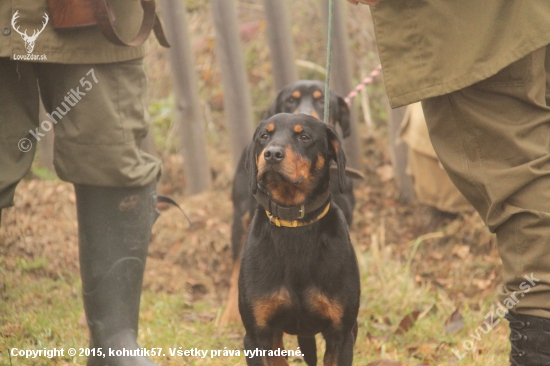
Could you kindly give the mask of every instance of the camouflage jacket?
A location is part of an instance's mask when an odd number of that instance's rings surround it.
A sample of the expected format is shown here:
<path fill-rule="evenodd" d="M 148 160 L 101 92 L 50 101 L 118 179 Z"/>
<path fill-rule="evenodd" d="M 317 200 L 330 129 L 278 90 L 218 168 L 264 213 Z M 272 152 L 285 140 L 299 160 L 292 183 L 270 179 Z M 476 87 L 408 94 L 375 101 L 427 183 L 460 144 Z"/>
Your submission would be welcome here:
<path fill-rule="evenodd" d="M 381 60 L 386 89 L 393 107 L 397 107 L 428 98 L 449 93 L 461 89 L 492 76 L 508 65 L 537 49 L 550 44 L 550 0 L 385 0 L 371 7 L 379 53 Z"/>

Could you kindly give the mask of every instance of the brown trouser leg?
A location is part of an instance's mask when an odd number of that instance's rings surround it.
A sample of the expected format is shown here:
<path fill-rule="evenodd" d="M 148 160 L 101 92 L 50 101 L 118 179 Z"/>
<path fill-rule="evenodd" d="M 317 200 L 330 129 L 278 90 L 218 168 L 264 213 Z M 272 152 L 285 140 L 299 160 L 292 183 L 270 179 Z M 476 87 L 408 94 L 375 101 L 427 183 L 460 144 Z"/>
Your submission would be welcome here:
<path fill-rule="evenodd" d="M 18 183 L 31 167 L 38 137 L 55 133 L 55 146 L 54 163 L 57 174 L 63 180 L 78 184 L 109 187 L 145 187 L 156 181 L 160 172 L 160 161 L 138 148 L 148 129 L 148 116 L 144 104 L 146 88 L 146 80 L 141 59 L 122 62 L 89 65 L 19 62 L 0 57 L 0 209 L 13 205 L 13 194 Z M 38 120 L 39 90 L 46 109 L 54 118 L 54 123 Z"/>
<path fill-rule="evenodd" d="M 550 111 L 547 100 L 547 79 L 550 68 L 550 52 L 546 51 L 550 46 L 540 49 L 517 61 L 490 78 L 466 88 L 452 93 L 422 101 L 432 143 L 443 165 L 456 185 L 477 210 L 491 231 L 496 233 L 498 249 L 503 263 L 503 285 L 500 292 L 501 301 L 513 295 L 519 300 L 513 310 L 521 314 L 550 318 Z M 526 280 L 532 275 L 537 281 L 532 281 L 535 286 Z"/>
<path fill-rule="evenodd" d="M 18 183 L 30 169 L 36 148 L 36 141 L 31 141 L 32 137 L 28 130 L 33 130 L 39 126 L 39 93 L 37 82 L 36 69 L 32 63 L 16 62 L 11 61 L 7 58 L 0 58 L 0 185 L 0 209 L 12 206 L 15 189 Z"/>

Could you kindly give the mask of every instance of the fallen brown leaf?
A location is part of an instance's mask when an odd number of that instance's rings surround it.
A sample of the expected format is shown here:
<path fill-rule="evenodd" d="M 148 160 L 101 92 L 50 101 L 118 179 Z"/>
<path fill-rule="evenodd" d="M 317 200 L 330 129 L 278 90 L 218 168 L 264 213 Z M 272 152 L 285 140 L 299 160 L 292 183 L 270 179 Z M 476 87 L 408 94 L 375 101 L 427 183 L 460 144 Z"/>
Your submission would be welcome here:
<path fill-rule="evenodd" d="M 411 328 L 413 327 L 417 319 L 420 314 L 420 311 L 416 310 L 415 310 L 405 316 L 401 321 L 397 329 L 394 333 L 395 334 L 402 334 L 406 332 Z"/>
<path fill-rule="evenodd" d="M 460 312 L 459 308 L 457 308 L 446 321 L 443 329 L 446 333 L 451 334 L 455 333 L 460 330 L 464 328 L 463 318 Z"/>

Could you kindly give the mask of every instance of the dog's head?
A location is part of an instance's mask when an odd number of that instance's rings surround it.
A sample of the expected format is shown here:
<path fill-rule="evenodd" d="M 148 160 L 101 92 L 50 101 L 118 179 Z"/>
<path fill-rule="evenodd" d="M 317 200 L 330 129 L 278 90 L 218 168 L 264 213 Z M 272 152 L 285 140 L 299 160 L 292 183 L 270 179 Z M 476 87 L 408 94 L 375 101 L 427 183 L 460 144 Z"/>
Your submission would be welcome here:
<path fill-rule="evenodd" d="M 285 206 L 295 206 L 303 204 L 307 199 L 327 190 L 329 183 L 329 164 L 331 160 L 336 161 L 339 173 L 339 186 L 342 191 L 344 187 L 345 169 L 345 157 L 340 140 L 332 125 L 326 124 L 309 115 L 281 113 L 261 122 L 255 131 L 252 143 L 248 147 L 247 161 L 246 165 L 249 173 L 249 183 L 254 194 L 260 185 L 276 203 Z"/>
<path fill-rule="evenodd" d="M 265 114 L 264 120 L 278 113 L 301 113 L 310 115 L 322 121 L 324 118 L 324 83 L 319 81 L 311 80 L 300 80 L 284 87 L 277 95 L 275 100 Z M 338 123 L 342 129 L 343 138 L 350 136 L 350 111 L 348 106 L 344 99 L 331 91 L 330 94 L 330 104 L 329 108 L 330 114 L 329 123 L 333 125 Z"/>

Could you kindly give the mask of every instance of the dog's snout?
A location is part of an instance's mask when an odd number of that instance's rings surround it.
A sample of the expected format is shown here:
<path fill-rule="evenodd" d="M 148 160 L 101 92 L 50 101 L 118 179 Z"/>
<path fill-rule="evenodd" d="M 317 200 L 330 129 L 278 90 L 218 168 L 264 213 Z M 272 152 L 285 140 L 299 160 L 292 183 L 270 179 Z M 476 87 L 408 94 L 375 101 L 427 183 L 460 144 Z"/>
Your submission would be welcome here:
<path fill-rule="evenodd" d="M 296 113 L 300 113 L 308 115 L 312 115 L 313 109 L 313 108 L 311 105 L 307 104 L 303 103 L 305 104 L 299 106 L 299 107 L 296 111 Z"/>
<path fill-rule="evenodd" d="M 303 102 L 296 111 L 295 113 L 300 113 L 304 114 L 309 115 L 319 120 L 321 120 L 322 119 L 315 109 L 311 103 L 307 103 Z"/>
<path fill-rule="evenodd" d="M 264 157 L 266 161 L 266 162 L 273 163 L 277 163 L 282 161 L 285 157 L 285 152 L 283 148 L 279 146 L 271 146 L 267 148 L 266 148 L 264 152 Z"/>

